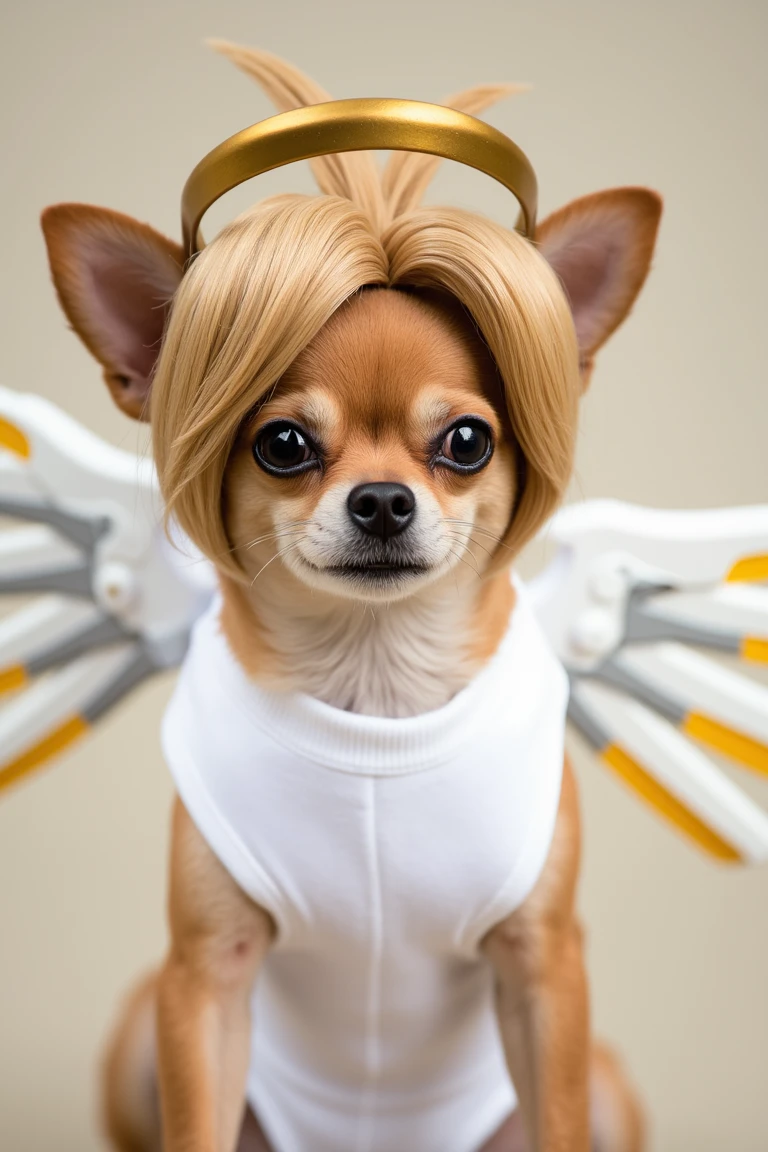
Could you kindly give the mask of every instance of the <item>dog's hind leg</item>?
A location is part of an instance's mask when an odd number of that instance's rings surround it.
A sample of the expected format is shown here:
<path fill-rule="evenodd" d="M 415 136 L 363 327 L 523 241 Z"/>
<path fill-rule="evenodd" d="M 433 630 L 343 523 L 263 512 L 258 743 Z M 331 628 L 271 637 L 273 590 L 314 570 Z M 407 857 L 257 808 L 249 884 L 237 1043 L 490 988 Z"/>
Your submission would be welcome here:
<path fill-rule="evenodd" d="M 645 1122 L 639 1101 L 615 1053 L 603 1044 L 595 1044 L 591 1051 L 590 1095 L 591 1152 L 645 1152 Z M 514 1112 L 478 1152 L 530 1152 L 519 1112 Z"/>
<path fill-rule="evenodd" d="M 157 1086 L 155 1019 L 156 1001 L 156 973 L 142 980 L 127 997 L 107 1046 L 102 1068 L 102 1116 L 105 1132 L 115 1152 L 162 1152 L 159 1099 Z"/>
<path fill-rule="evenodd" d="M 605 1045 L 598 1043 L 592 1049 L 590 1084 L 591 1126 L 592 1152 L 642 1152 L 646 1147 L 646 1128 L 643 1109 L 634 1088 L 615 1053 Z"/>
<path fill-rule="evenodd" d="M 162 1152 L 161 1122 L 157 1081 L 155 1021 L 156 1007 L 156 974 L 152 973 L 140 982 L 127 997 L 108 1043 L 102 1066 L 102 1116 L 105 1133 L 115 1152 Z M 253 1113 L 249 1110 L 246 1115 L 238 1142 L 237 1152 L 271 1152 L 270 1147 Z"/>

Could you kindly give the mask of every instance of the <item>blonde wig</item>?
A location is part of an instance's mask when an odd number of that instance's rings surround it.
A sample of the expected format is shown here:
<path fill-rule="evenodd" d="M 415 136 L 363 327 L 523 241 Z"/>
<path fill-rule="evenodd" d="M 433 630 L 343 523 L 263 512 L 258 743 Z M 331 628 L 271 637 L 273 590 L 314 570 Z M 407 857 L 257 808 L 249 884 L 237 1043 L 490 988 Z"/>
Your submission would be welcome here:
<path fill-rule="evenodd" d="M 577 343 L 570 309 L 557 277 L 535 247 L 518 234 L 465 210 L 417 206 L 439 161 L 424 154 L 394 153 L 381 173 L 371 153 L 352 153 L 317 158 L 311 163 L 323 196 L 282 195 L 259 203 L 224 229 L 203 251 L 183 279 L 174 301 L 152 389 L 152 421 L 155 457 L 167 507 L 193 541 L 225 572 L 243 578 L 224 531 L 221 503 L 223 474 L 241 424 L 344 301 L 366 286 L 439 290 L 457 299 L 469 313 L 495 359 L 516 441 L 525 461 L 523 486 L 505 541 L 509 557 L 528 540 L 559 501 L 570 476 L 580 384 Z M 216 47 L 259 82 L 281 111 L 329 99 L 322 89 L 285 62 L 266 53 L 216 43 Z M 448 100 L 452 106 L 476 114 L 512 88 L 486 85 Z"/>

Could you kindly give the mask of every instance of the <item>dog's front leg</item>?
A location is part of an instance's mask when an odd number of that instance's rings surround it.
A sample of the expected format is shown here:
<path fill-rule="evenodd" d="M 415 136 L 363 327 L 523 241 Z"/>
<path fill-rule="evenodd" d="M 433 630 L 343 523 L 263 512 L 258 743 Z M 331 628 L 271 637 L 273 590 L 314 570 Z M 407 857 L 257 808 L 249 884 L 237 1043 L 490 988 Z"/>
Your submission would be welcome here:
<path fill-rule="evenodd" d="M 545 867 L 531 895 L 517 912 L 491 930 L 482 945 L 493 967 L 496 981 L 498 1019 L 509 1070 L 515 1085 L 531 1152 L 588 1152 L 590 1146 L 589 1123 L 589 1029 L 588 996 L 583 962 L 581 934 L 573 910 L 580 851 L 578 801 L 573 774 L 566 760 L 562 792 L 554 838 Z"/>
<path fill-rule="evenodd" d="M 259 967 L 273 936 L 271 917 L 246 897 L 205 843 L 181 804 L 177 802 L 173 820 L 170 890 L 171 945 L 158 982 L 158 1058 L 164 1152 L 234 1152 L 244 1113 L 244 1093 L 250 1050 L 250 994 Z"/>

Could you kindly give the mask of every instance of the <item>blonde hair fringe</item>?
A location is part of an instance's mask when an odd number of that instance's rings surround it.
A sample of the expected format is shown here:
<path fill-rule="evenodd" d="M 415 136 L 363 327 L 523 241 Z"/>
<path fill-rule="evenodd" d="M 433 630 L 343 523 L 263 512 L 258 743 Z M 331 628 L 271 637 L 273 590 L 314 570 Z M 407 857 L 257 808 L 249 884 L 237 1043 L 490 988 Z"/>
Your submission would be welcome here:
<path fill-rule="evenodd" d="M 453 208 L 417 207 L 440 161 L 420 154 L 393 153 L 381 174 L 370 152 L 321 157 L 311 163 L 323 196 L 282 195 L 259 203 L 226 227 L 202 252 L 184 278 L 175 298 L 152 389 L 152 421 L 155 458 L 168 512 L 219 568 L 242 580 L 224 530 L 221 503 L 223 473 L 241 424 L 343 302 L 360 289 L 371 285 L 435 289 L 452 294 L 470 314 L 493 355 L 501 378 L 513 430 L 526 462 L 524 487 L 505 541 L 512 555 L 531 537 L 560 500 L 570 477 L 580 382 L 576 339 L 568 303 L 555 275 L 533 246 L 520 236 L 476 214 Z M 329 99 L 324 90 L 289 64 L 267 53 L 214 41 L 213 46 L 255 79 L 281 110 Z M 516 89 L 513 85 L 487 85 L 456 95 L 449 104 L 475 114 Z"/>

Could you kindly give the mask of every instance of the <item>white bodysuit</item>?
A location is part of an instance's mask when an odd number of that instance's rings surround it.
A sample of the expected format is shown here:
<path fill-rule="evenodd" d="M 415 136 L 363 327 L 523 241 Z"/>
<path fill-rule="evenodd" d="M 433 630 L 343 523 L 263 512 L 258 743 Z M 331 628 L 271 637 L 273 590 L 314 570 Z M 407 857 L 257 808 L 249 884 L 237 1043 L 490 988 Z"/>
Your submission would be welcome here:
<path fill-rule="evenodd" d="M 199 622 L 163 727 L 163 748 L 183 803 L 212 850 L 247 894 L 273 915 L 278 936 L 256 983 L 248 1098 L 276 1152 L 475 1152 L 516 1106 L 494 1017 L 491 972 L 477 945 L 486 930 L 521 905 L 540 873 L 551 842 L 561 786 L 567 681 L 521 593 L 500 649 L 473 681 L 444 707 L 412 719 L 382 719 L 343 712 L 304 695 L 264 691 L 248 679 L 229 650 L 218 626 L 218 602 Z"/>

